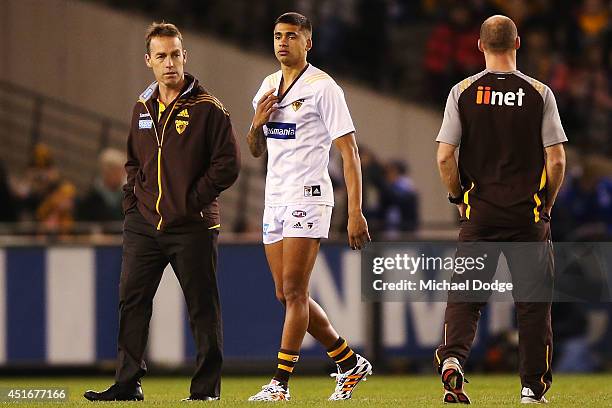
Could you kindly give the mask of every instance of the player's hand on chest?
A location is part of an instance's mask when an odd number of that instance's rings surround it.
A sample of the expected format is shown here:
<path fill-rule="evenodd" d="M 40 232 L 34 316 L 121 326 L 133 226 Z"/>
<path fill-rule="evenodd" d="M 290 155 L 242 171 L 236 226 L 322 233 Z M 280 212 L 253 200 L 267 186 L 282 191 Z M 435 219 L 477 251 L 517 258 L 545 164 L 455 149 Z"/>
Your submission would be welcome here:
<path fill-rule="evenodd" d="M 293 123 L 299 126 L 311 120 L 317 116 L 316 107 L 314 101 L 314 95 L 310 94 L 295 94 L 291 95 L 288 95 L 277 105 L 278 109 L 270 115 L 270 122 L 276 122 Z"/>

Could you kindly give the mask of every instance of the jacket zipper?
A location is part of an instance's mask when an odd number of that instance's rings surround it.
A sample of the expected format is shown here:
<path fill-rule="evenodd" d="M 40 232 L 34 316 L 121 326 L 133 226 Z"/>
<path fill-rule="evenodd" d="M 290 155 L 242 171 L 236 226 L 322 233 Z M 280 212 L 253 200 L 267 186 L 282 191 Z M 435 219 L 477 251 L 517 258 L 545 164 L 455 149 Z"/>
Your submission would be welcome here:
<path fill-rule="evenodd" d="M 162 225 L 163 217 L 161 213 L 159 208 L 162 196 L 162 185 L 161 170 L 162 148 L 166 126 L 171 116 L 176 105 L 176 101 L 175 101 L 164 123 L 161 134 L 161 141 L 158 134 L 156 125 L 153 126 L 158 147 L 157 162 L 157 171 L 158 175 L 157 179 L 158 183 L 158 196 L 156 202 L 156 211 L 160 218 L 156 228 L 160 230 Z M 145 102 L 141 101 L 150 117 L 154 119 Z"/>

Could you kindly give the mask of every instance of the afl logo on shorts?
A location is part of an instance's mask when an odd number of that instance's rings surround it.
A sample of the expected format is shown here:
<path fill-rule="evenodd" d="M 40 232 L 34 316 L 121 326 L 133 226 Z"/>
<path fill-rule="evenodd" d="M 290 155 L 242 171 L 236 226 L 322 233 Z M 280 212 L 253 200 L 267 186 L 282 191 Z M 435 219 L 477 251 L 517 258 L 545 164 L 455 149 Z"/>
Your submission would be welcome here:
<path fill-rule="evenodd" d="M 292 216 L 298 218 L 302 218 L 306 216 L 308 214 L 305 211 L 301 210 L 296 210 L 292 212 Z"/>

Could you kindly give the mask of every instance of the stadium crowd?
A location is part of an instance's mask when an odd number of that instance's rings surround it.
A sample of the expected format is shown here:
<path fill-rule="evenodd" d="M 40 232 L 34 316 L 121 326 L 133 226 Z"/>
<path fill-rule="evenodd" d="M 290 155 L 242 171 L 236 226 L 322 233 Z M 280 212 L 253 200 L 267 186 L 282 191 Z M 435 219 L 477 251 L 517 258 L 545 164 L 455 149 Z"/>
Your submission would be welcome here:
<path fill-rule="evenodd" d="M 511 0 L 421 0 L 297 0 L 256 2 L 237 0 L 231 2 L 184 0 L 167 0 L 143 0 L 131 2 L 99 0 L 116 7 L 145 10 L 151 17 L 174 21 L 182 26 L 201 30 L 247 49 L 269 51 L 271 17 L 292 8 L 311 16 L 315 26 L 315 46 L 308 57 L 312 62 L 343 77 L 441 110 L 451 86 L 466 76 L 484 68 L 484 59 L 475 46 L 483 17 L 498 13 L 508 14 L 518 24 L 523 48 L 518 57 L 519 70 L 550 85 L 555 94 L 564 126 L 572 146 L 581 157 L 570 166 L 555 212 L 555 236 L 557 240 L 599 239 L 612 236 L 612 180 L 609 169 L 592 163 L 587 157 L 593 152 L 612 158 L 612 2 L 603 0 Z M 10 174 L 0 165 L 0 223 L 25 223 L 35 227 L 8 231 L 26 230 L 40 234 L 66 234 L 75 230 L 75 223 L 93 222 L 91 231 L 120 231 L 122 217 L 120 205 L 124 155 L 112 149 L 100 155 L 99 175 L 87 191 L 79 191 L 72 182 L 61 175 L 47 146 L 39 145 L 33 151 L 29 166 L 23 174 Z M 371 149 L 361 145 L 364 186 L 364 212 L 374 233 L 383 232 L 390 238 L 419 228 L 418 191 L 410 177 L 407 163 L 397 160 L 381 161 Z M 337 206 L 342 207 L 346 193 L 342 189 L 342 169 L 338 157 L 331 160 L 330 173 L 337 188 Z M 338 231 L 343 231 L 346 220 L 336 219 L 333 224 Z M 237 224 L 234 231 L 246 230 Z"/>
<path fill-rule="evenodd" d="M 368 221 L 369 230 L 375 236 L 390 239 L 399 238 L 400 235 L 416 231 L 419 224 L 419 214 L 418 210 L 419 194 L 414 182 L 410 176 L 409 167 L 405 161 L 398 159 L 383 161 L 367 146 L 361 145 L 360 150 L 363 184 L 363 212 Z M 339 155 L 332 153 L 332 159 L 330 163 L 330 175 L 336 191 L 336 204 L 339 208 L 345 205 L 347 196 L 342 177 L 342 166 Z M 334 227 L 339 232 L 343 232 L 346 228 L 347 218 L 335 218 Z M 346 215 L 346 211 L 341 210 L 334 213 Z"/>
<path fill-rule="evenodd" d="M 21 233 L 49 235 L 64 235 L 76 232 L 99 232 L 120 233 L 123 216 L 121 206 L 122 188 L 125 178 L 124 168 L 125 156 L 123 152 L 112 148 L 106 149 L 99 155 L 98 175 L 93 179 L 89 188 L 79 192 L 74 183 L 62 175 L 55 163 L 51 150 L 45 144 L 37 144 L 33 151 L 29 167 L 22 173 L 9 174 L 0 162 L 0 221 L 4 226 L 3 233 Z M 557 241 L 605 240 L 612 237 L 612 179 L 604 163 L 578 157 L 569 169 L 555 208 L 554 236 Z M 406 163 L 398 159 L 385 161 L 378 158 L 368 146 L 360 146 L 363 177 L 363 207 L 372 233 L 387 239 L 399 238 L 402 234 L 415 232 L 419 226 L 419 195 Z M 346 196 L 342 179 L 342 168 L 340 158 L 333 152 L 330 164 L 330 175 L 335 186 L 337 206 L 341 208 L 335 214 L 342 214 Z M 333 224 L 337 232 L 344 231 L 347 219 L 335 218 Z M 243 226 L 237 225 L 231 227 L 236 232 L 259 229 L 257 225 L 247 229 Z"/>
<path fill-rule="evenodd" d="M 40 142 L 33 149 L 29 165 L 23 173 L 8 173 L 0 161 L 0 222 L 6 226 L 1 232 L 61 236 L 77 233 L 120 233 L 123 219 L 122 202 L 122 187 L 125 182 L 125 154 L 119 150 L 108 147 L 99 154 L 98 173 L 86 190 L 79 192 L 73 181 L 63 175 L 56 164 L 51 148 Z M 378 160 L 368 148 L 362 148 L 364 175 L 364 211 L 370 222 L 372 231 L 388 233 L 392 237 L 398 233 L 414 231 L 418 224 L 418 197 L 414 184 L 408 174 L 407 165 L 399 159 L 386 162 Z M 346 194 L 343 183 L 340 157 L 335 157 L 330 173 L 337 190 L 338 205 L 344 205 Z M 338 231 L 344 231 L 346 220 L 337 219 Z M 236 232 L 247 232 L 243 225 L 235 225 L 231 228 Z M 251 230 L 259 230 L 259 226 L 252 225 Z"/>
<path fill-rule="evenodd" d="M 487 16 L 499 13 L 509 15 L 517 24 L 523 42 L 518 64 L 523 72 L 550 85 L 556 96 L 566 132 L 571 135 L 570 143 L 584 151 L 612 154 L 612 29 L 612 2 L 605 0 L 466 0 L 289 0 L 213 2 L 166 0 L 142 0 L 128 3 L 115 0 L 101 0 L 113 6 L 139 8 L 156 17 L 168 19 L 196 30 L 202 30 L 247 49 L 266 50 L 270 47 L 271 17 L 293 8 L 310 16 L 316 28 L 315 45 L 308 57 L 313 63 L 344 77 L 348 77 L 382 91 L 420 102 L 427 102 L 441 109 L 451 86 L 467 76 L 484 68 L 484 59 L 476 47 L 480 25 Z"/>
<path fill-rule="evenodd" d="M 99 232 L 120 233 L 123 216 L 122 205 L 122 188 L 125 181 L 125 154 L 119 150 L 110 148 L 103 150 L 99 156 L 98 172 L 91 184 L 85 191 L 79 193 L 74 183 L 63 175 L 57 166 L 50 148 L 41 142 L 33 148 L 29 165 L 22 174 L 9 174 L 0 161 L 0 223 L 6 223 L 3 232 L 61 236 L 76 232 L 75 222 L 89 223 L 86 232 Z"/>
<path fill-rule="evenodd" d="M 555 94 L 561 116 L 572 147 L 585 157 L 592 152 L 612 158 L 612 2 L 604 0 L 466 0 L 273 0 L 255 3 L 247 0 L 220 2 L 181 1 L 177 8 L 178 0 L 145 0 L 127 3 L 114 0 L 101 0 L 114 6 L 138 8 L 157 18 L 165 18 L 235 43 L 245 49 L 266 50 L 270 47 L 271 17 L 293 8 L 310 16 L 316 28 L 313 47 L 308 58 L 316 65 L 384 92 L 442 109 L 449 89 L 460 80 L 484 68 L 484 58 L 475 45 L 479 36 L 479 27 L 485 17 L 499 13 L 507 15 L 517 23 L 523 47 L 518 56 L 519 70 L 550 85 Z M 580 159 L 571 165 L 555 214 L 556 238 L 565 240 L 601 238 L 612 234 L 612 181 L 609 170 L 599 168 L 587 159 Z M 364 178 L 364 208 L 374 231 L 413 231 L 418 224 L 416 192 L 402 164 L 381 165 L 371 150 L 363 154 Z"/>

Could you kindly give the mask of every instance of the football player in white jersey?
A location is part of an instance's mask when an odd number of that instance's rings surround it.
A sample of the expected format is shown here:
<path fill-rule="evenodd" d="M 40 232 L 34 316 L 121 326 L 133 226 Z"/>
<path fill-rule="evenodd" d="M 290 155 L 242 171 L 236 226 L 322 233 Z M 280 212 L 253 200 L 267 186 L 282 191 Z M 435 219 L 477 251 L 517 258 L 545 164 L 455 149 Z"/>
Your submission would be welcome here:
<path fill-rule="evenodd" d="M 320 239 L 328 237 L 333 201 L 332 184 L 328 173 L 329 151 L 333 143 L 341 152 L 348 195 L 348 239 L 351 249 L 361 249 L 370 240 L 367 223 L 362 213 L 362 190 L 360 161 L 354 134 L 354 127 L 341 89 L 329 75 L 307 63 L 307 52 L 312 48 L 312 27 L 310 21 L 302 15 L 293 12 L 281 15 L 274 24 L 274 50 L 281 69 L 265 78 L 253 101 L 255 113 L 247 138 L 251 153 L 257 158 L 268 151 L 268 163 L 263 221 L 263 239 L 266 255 L 274 280 L 277 298 L 285 307 L 285 317 L 276 373 L 270 383 L 262 387 L 261 391 L 248 399 L 252 401 L 290 400 L 288 381 L 297 361 L 304 336 L 308 332 L 327 349 L 329 357 L 337 364 L 336 387 L 329 400 L 349 399 L 356 385 L 371 373 L 371 364 L 351 349 L 346 341 L 335 331 L 323 309 L 309 296 L 309 280 L 320 245 Z"/>

